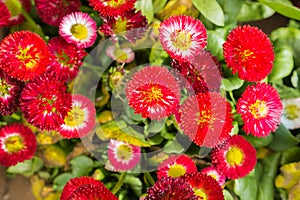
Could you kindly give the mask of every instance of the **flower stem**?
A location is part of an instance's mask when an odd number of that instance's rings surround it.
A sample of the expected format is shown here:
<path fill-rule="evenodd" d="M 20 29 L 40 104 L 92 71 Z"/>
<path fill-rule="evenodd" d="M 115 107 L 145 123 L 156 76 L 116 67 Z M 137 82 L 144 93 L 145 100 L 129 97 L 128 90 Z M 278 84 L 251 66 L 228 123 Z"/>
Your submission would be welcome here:
<path fill-rule="evenodd" d="M 236 104 L 236 102 L 234 98 L 233 93 L 232 91 L 229 91 L 229 94 L 231 99 L 234 104 Z"/>
<path fill-rule="evenodd" d="M 144 174 L 147 179 L 152 186 L 156 183 L 155 182 L 150 173 L 149 172 L 145 172 Z"/>
<path fill-rule="evenodd" d="M 126 172 L 122 172 L 117 183 L 112 190 L 112 193 L 115 194 L 119 191 L 123 184 L 126 176 L 128 174 Z"/>

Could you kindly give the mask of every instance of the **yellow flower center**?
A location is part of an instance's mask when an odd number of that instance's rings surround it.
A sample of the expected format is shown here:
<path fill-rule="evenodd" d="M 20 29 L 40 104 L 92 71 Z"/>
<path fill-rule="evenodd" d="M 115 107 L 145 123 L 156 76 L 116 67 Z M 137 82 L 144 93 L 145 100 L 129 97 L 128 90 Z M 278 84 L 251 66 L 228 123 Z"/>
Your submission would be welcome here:
<path fill-rule="evenodd" d="M 0 96 L 3 97 L 4 97 L 9 94 L 9 89 L 10 89 L 9 85 L 7 85 L 6 81 L 1 79 L 0 80 Z"/>
<path fill-rule="evenodd" d="M 67 126 L 74 127 L 78 126 L 84 123 L 85 119 L 85 114 L 83 109 L 82 109 L 78 106 L 74 106 L 71 111 L 69 111 L 67 115 L 64 120 L 64 121 Z"/>
<path fill-rule="evenodd" d="M 121 33 L 127 31 L 127 26 L 128 20 L 126 19 L 124 19 L 121 17 L 117 19 L 113 27 L 114 33 L 116 34 Z"/>
<path fill-rule="evenodd" d="M 191 43 L 192 45 L 191 37 L 190 33 L 188 33 L 184 31 L 176 31 L 171 38 L 172 44 L 174 47 L 183 51 L 186 51 L 189 47 L 190 49 Z"/>
<path fill-rule="evenodd" d="M 229 148 L 229 149 L 226 154 L 226 159 L 227 163 L 231 166 L 234 166 L 242 164 L 244 159 L 244 154 L 240 148 L 236 147 L 233 147 Z"/>
<path fill-rule="evenodd" d="M 242 61 L 246 61 L 249 57 L 251 58 L 255 58 L 255 56 L 253 54 L 255 53 L 253 52 L 248 49 L 246 50 L 245 50 L 240 53 L 240 58 L 241 56 Z"/>
<path fill-rule="evenodd" d="M 17 55 L 16 56 L 19 61 L 25 64 L 26 69 L 32 69 L 36 67 L 37 67 L 37 61 L 39 57 L 38 54 L 31 55 L 34 53 L 30 53 L 31 47 L 30 48 L 29 46 L 25 48 L 19 47 L 19 51 Z"/>
<path fill-rule="evenodd" d="M 201 200 L 208 200 L 207 196 L 205 192 L 206 191 L 204 191 L 201 189 L 195 188 L 194 191 L 195 195 L 199 197 L 198 199 Z"/>
<path fill-rule="evenodd" d="M 132 154 L 132 149 L 129 145 L 123 144 L 121 145 L 117 148 L 117 152 L 116 153 L 118 158 L 122 160 L 127 160 L 131 158 Z"/>
<path fill-rule="evenodd" d="M 123 50 L 118 48 L 113 52 L 114 54 L 114 55 L 118 61 L 122 62 L 126 62 L 127 58 L 128 58 L 127 53 Z"/>
<path fill-rule="evenodd" d="M 146 91 L 143 92 L 143 93 L 145 96 L 144 100 L 147 102 L 155 102 L 161 100 L 163 96 L 163 94 L 161 90 L 158 86 L 154 85 L 155 86 L 151 86 L 151 88 L 146 90 Z"/>
<path fill-rule="evenodd" d="M 24 147 L 23 140 L 20 136 L 16 135 L 14 136 L 12 136 L 6 139 L 4 143 L 5 143 L 6 150 L 10 153 L 16 153 L 23 149 Z"/>
<path fill-rule="evenodd" d="M 186 170 L 184 166 L 180 164 L 175 164 L 169 167 L 171 168 L 168 171 L 168 176 L 175 178 L 179 177 L 185 174 L 186 172 Z"/>
<path fill-rule="evenodd" d="M 72 24 L 71 31 L 72 35 L 76 38 L 80 40 L 83 40 L 87 38 L 88 34 L 88 29 L 82 24 L 74 24 L 73 26 Z"/>
<path fill-rule="evenodd" d="M 265 101 L 256 100 L 256 102 L 254 104 L 250 105 L 250 111 L 254 118 L 257 119 L 266 117 L 268 113 L 268 108 Z"/>
<path fill-rule="evenodd" d="M 289 104 L 291 105 L 287 105 L 284 109 L 284 115 L 287 119 L 292 120 L 297 119 L 299 117 L 298 114 L 300 112 L 300 108 L 297 105 L 293 104 Z"/>
<path fill-rule="evenodd" d="M 214 119 L 211 114 L 211 111 L 209 110 L 202 110 L 200 115 L 200 112 L 198 112 L 196 116 L 197 116 L 197 121 L 198 125 L 202 128 L 206 125 L 208 124 L 211 128 L 212 122 L 213 124 Z"/>
<path fill-rule="evenodd" d="M 123 3 L 124 5 L 125 0 L 109 0 L 107 1 L 108 5 L 109 5 L 114 8 L 116 8 L 122 5 Z"/>

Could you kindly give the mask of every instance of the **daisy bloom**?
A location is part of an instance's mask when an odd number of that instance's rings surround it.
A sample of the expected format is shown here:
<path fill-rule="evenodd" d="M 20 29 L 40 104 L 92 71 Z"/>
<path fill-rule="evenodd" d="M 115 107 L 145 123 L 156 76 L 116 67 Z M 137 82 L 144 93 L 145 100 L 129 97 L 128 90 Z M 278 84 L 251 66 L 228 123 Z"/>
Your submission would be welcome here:
<path fill-rule="evenodd" d="M 80 5 L 81 5 L 80 0 L 67 0 L 69 1 L 61 0 L 50 0 L 52 1 L 44 0 L 34 0 L 36 7 L 37 12 L 39 16 L 43 22 L 53 26 L 59 26 L 59 25 L 61 21 L 64 16 L 71 13 L 71 12 L 75 12 L 79 11 Z"/>
<path fill-rule="evenodd" d="M 164 177 L 171 177 L 176 178 L 182 176 L 187 173 L 196 172 L 197 172 L 197 168 L 193 160 L 189 157 L 183 154 L 183 155 L 172 156 L 162 162 L 158 167 L 157 175 L 158 179 L 160 179 Z"/>
<path fill-rule="evenodd" d="M 27 84 L 22 91 L 21 96 L 20 108 L 24 115 L 24 118 L 31 124 L 43 130 L 55 130 L 60 127 L 60 125 L 64 123 L 64 119 L 71 107 L 71 95 L 66 92 L 66 88 L 63 82 L 59 82 L 53 75 L 45 74 L 36 78 Z"/>
<path fill-rule="evenodd" d="M 254 147 L 245 139 L 239 135 L 235 135 L 231 137 L 225 142 L 212 150 L 211 156 L 213 165 L 223 174 L 227 177 L 231 179 L 236 179 L 241 178 L 245 176 L 251 172 L 254 168 L 256 164 L 256 151 Z"/>
<path fill-rule="evenodd" d="M 237 103 L 237 111 L 241 116 L 244 122 L 243 130 L 248 134 L 251 134 L 257 137 L 264 137 L 268 136 L 271 132 L 276 130 L 277 126 L 280 122 L 280 119 L 283 107 L 278 93 L 275 88 L 270 85 L 266 83 L 259 83 L 255 85 L 248 86 Z"/>
<path fill-rule="evenodd" d="M 91 177 L 82 176 L 82 177 L 75 178 L 71 178 L 66 184 L 63 189 L 60 198 L 60 200 L 85 200 L 83 199 L 90 200 L 94 199 L 101 200 L 118 200 L 118 199 L 112 192 L 107 189 L 103 183 Z"/>
<path fill-rule="evenodd" d="M 135 56 L 134 53 L 131 48 L 122 48 L 118 46 L 109 46 L 106 51 L 106 54 L 111 58 L 114 60 L 115 60 L 120 63 L 129 63 L 133 61 Z"/>
<path fill-rule="evenodd" d="M 281 120 L 280 121 L 289 129 L 295 129 L 300 128 L 300 98 L 294 98 L 292 99 L 282 99 L 283 107 L 283 112 L 281 116 Z"/>
<path fill-rule="evenodd" d="M 141 148 L 138 146 L 133 145 L 128 143 L 111 139 L 109 144 L 108 147 L 108 158 L 110 162 L 115 169 L 119 171 L 124 171 L 133 169 L 139 162 L 141 157 Z"/>
<path fill-rule="evenodd" d="M 0 14 L 1 12 L 0 21 L 0 28 L 5 26 L 9 26 L 10 24 L 10 13 L 6 5 L 1 1 L 0 2 Z"/>
<path fill-rule="evenodd" d="M 273 65 L 274 57 L 273 47 L 271 42 L 267 35 L 262 31 L 256 27 L 253 27 L 249 25 L 243 25 L 245 26 L 240 26 L 232 30 L 229 34 L 226 41 L 223 45 L 224 58 L 229 68 L 231 68 L 233 74 L 238 73 L 238 77 L 243 80 L 254 82 L 260 81 L 264 79 L 267 75 L 271 73 Z"/>
<path fill-rule="evenodd" d="M 206 29 L 200 20 L 194 18 L 190 16 L 172 16 L 166 20 L 161 23 L 161 27 L 159 29 L 159 35 L 162 46 L 167 53 L 174 59 L 187 61 L 193 58 L 197 52 L 201 51 L 206 47 L 207 43 L 207 34 Z"/>
<path fill-rule="evenodd" d="M 156 182 L 152 187 L 147 189 L 147 196 L 143 199 L 146 200 L 198 200 L 198 198 L 194 193 L 192 188 L 189 183 L 185 180 L 181 178 L 164 177 Z"/>
<path fill-rule="evenodd" d="M 19 80 L 26 81 L 33 79 L 35 77 L 40 75 L 45 72 L 48 65 L 50 61 L 50 52 L 48 46 L 42 38 L 36 34 L 29 31 L 21 31 L 10 34 L 1 41 L 0 46 L 0 66 L 3 71 L 9 76 L 11 76 Z"/>
<path fill-rule="evenodd" d="M 209 166 L 211 167 L 207 167 L 201 170 L 201 173 L 204 174 L 205 174 L 212 177 L 213 178 L 218 182 L 221 187 L 224 187 L 225 186 L 226 176 L 220 173 L 214 166 Z"/>
<path fill-rule="evenodd" d="M 199 146 L 204 146 L 212 148 L 219 144 L 223 142 L 228 138 L 232 128 L 233 128 L 232 121 L 231 107 L 224 97 L 223 97 L 218 93 L 212 92 L 210 93 L 200 93 L 196 96 L 192 96 L 187 99 L 183 104 L 180 109 L 180 127 L 183 131 L 193 142 Z"/>
<path fill-rule="evenodd" d="M 169 72 L 167 68 L 160 66 L 147 66 L 140 70 L 135 73 L 127 84 L 126 89 L 126 96 L 129 101 L 129 105 L 134 109 L 136 114 L 142 114 L 142 117 L 151 119 L 156 120 L 160 120 L 174 113 L 177 109 L 179 105 L 180 95 L 180 88 L 173 75 Z"/>
<path fill-rule="evenodd" d="M 100 15 L 105 17 L 108 16 L 112 16 L 123 15 L 121 14 L 132 9 L 133 8 L 136 1 L 137 0 L 87 0 L 89 1 L 89 5 L 93 7 L 94 9 L 94 10 L 98 11 Z"/>
<path fill-rule="evenodd" d="M 82 95 L 76 94 L 75 93 L 72 97 L 72 105 L 71 109 L 65 117 L 64 119 L 64 123 L 62 124 L 58 130 L 59 134 L 65 138 L 78 138 L 86 136 L 94 127 L 96 118 L 95 119 L 96 113 L 96 111 L 94 105 L 90 100 L 90 99 Z"/>
<path fill-rule="evenodd" d="M 10 115 L 14 112 L 17 111 L 17 107 L 19 106 L 19 101 L 21 92 L 24 86 L 23 82 L 21 82 L 7 76 L 0 69 L 0 114 L 3 115 Z"/>
<path fill-rule="evenodd" d="M 33 132 L 27 127 L 22 124 L 12 123 L 14 124 L 7 125 L 3 127 L 1 127 L 0 132 L 0 165 L 7 166 L 11 166 L 15 165 L 20 162 L 30 159 L 34 156 L 36 149 L 36 138 Z"/>
<path fill-rule="evenodd" d="M 210 176 L 203 174 L 199 172 L 195 172 L 193 173 L 189 173 L 184 176 L 184 178 L 191 186 L 192 187 L 195 194 L 198 198 L 198 199 L 209 200 L 224 200 L 223 191 L 222 193 L 223 190 L 216 180 Z"/>
<path fill-rule="evenodd" d="M 48 45 L 51 53 L 53 54 L 53 59 L 52 59 L 50 64 L 47 69 L 48 74 L 49 73 L 53 73 L 59 80 L 64 81 L 70 81 L 76 77 L 79 70 L 79 67 L 83 64 L 82 60 L 87 54 L 85 50 L 83 49 L 77 48 L 77 46 L 76 45 L 67 43 L 63 38 L 59 37 L 54 37 L 52 38 L 51 38 Z"/>
<path fill-rule="evenodd" d="M 75 44 L 78 48 L 85 48 L 89 47 L 93 45 L 96 39 L 97 35 L 97 30 L 96 23 L 88 14 L 81 12 L 73 12 L 63 17 L 63 18 L 59 26 L 59 34 L 69 43 Z"/>

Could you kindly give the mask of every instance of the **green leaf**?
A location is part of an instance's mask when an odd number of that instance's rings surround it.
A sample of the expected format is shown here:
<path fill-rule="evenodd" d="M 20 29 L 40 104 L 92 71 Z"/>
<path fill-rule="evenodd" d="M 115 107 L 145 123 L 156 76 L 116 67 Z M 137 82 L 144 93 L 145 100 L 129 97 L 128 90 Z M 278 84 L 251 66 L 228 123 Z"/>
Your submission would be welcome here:
<path fill-rule="evenodd" d="M 270 135 L 264 138 L 258 138 L 251 135 L 244 135 L 243 137 L 249 141 L 253 146 L 257 148 L 269 145 L 272 142 L 273 136 L 271 133 Z"/>
<path fill-rule="evenodd" d="M 77 177 L 82 176 L 90 174 L 89 173 L 93 168 L 93 160 L 87 156 L 81 155 L 74 158 L 70 161 L 70 163 L 72 166 L 72 174 Z"/>
<path fill-rule="evenodd" d="M 38 171 L 43 167 L 43 163 L 42 159 L 41 159 L 37 157 L 32 157 L 34 158 L 30 160 L 26 160 L 23 162 L 21 162 L 14 166 L 9 167 L 7 170 L 8 173 L 19 174 L 21 174 L 27 177 L 29 177 L 31 176 Z"/>
<path fill-rule="evenodd" d="M 59 175 L 54 179 L 53 184 L 53 189 L 55 190 L 62 191 L 65 185 L 70 179 L 74 177 L 74 175 L 70 173 L 63 173 Z"/>
<path fill-rule="evenodd" d="M 250 174 L 246 176 L 246 177 L 238 179 L 234 181 L 234 191 L 240 198 L 240 200 L 256 200 L 257 192 L 258 188 L 257 183 L 253 175 Z"/>
<path fill-rule="evenodd" d="M 291 1 L 287 0 L 257 0 L 260 2 L 268 6 L 277 12 L 289 18 L 300 20 L 300 9 L 299 9 L 292 4 Z"/>
<path fill-rule="evenodd" d="M 149 59 L 150 63 L 157 64 L 162 64 L 164 61 L 168 56 L 168 54 L 163 49 L 161 45 L 160 41 L 156 42 L 155 42 L 151 49 Z"/>
<path fill-rule="evenodd" d="M 282 155 L 280 163 L 282 165 L 293 162 L 299 161 L 300 149 L 300 147 L 294 147 L 292 148 L 291 148 L 283 152 L 282 151 Z"/>
<path fill-rule="evenodd" d="M 225 18 L 225 24 L 235 24 L 237 23 L 236 18 L 242 6 L 244 1 L 242 0 L 229 0 L 231 1 L 225 0 L 218 0 L 219 3 L 223 9 L 224 14 Z"/>
<path fill-rule="evenodd" d="M 281 99 L 294 98 L 300 97 L 300 91 L 294 88 L 286 86 L 282 84 L 275 84 L 273 85 L 276 90 L 277 90 L 279 94 Z"/>
<path fill-rule="evenodd" d="M 203 16 L 213 23 L 219 26 L 224 26 L 224 14 L 222 9 L 218 2 L 215 0 L 192 0 L 193 3 L 196 8 L 200 11 Z"/>
<path fill-rule="evenodd" d="M 153 0 L 153 3 L 154 13 L 158 13 L 163 7 L 164 9 L 165 4 L 166 6 L 167 0 Z"/>
<path fill-rule="evenodd" d="M 231 192 L 228 192 L 225 188 L 223 191 L 224 199 L 227 200 L 234 200 L 234 199 L 230 193 Z"/>
<path fill-rule="evenodd" d="M 300 73 L 300 67 L 298 70 L 294 70 L 292 74 L 291 81 L 293 87 L 298 88 L 300 86 L 299 81 L 300 81 L 298 73 L 299 75 Z"/>
<path fill-rule="evenodd" d="M 242 6 L 238 15 L 237 18 L 238 21 L 250 21 L 259 20 L 267 18 L 271 16 L 275 13 L 275 11 L 267 6 L 259 2 L 252 2 L 246 1 Z"/>
<path fill-rule="evenodd" d="M 154 16 L 154 10 L 152 2 L 152 0 L 139 0 L 136 2 L 136 6 L 135 6 L 137 10 L 141 10 L 142 14 L 147 18 L 149 24 L 151 22 Z"/>
<path fill-rule="evenodd" d="M 275 132 L 273 136 L 273 140 L 268 147 L 270 149 L 274 151 L 284 151 L 290 148 L 298 145 L 299 141 L 296 137 L 294 137 L 288 129 L 282 124 L 280 124 L 278 128 Z"/>
<path fill-rule="evenodd" d="M 176 139 L 172 140 L 169 140 L 166 144 L 163 149 L 163 152 L 167 153 L 171 153 L 169 154 L 173 153 L 177 154 L 181 153 L 185 150 L 176 140 Z"/>
<path fill-rule="evenodd" d="M 233 77 L 225 78 L 223 79 L 222 82 L 223 85 L 225 90 L 228 91 L 232 91 L 238 89 L 243 85 L 244 81 L 238 78 L 238 76 L 231 76 Z"/>
<path fill-rule="evenodd" d="M 293 55 L 293 50 L 288 46 L 281 46 L 275 53 L 275 59 L 273 68 L 271 73 L 268 78 L 270 82 L 281 79 L 289 75 L 292 71 L 294 66 Z"/>
<path fill-rule="evenodd" d="M 222 46 L 225 41 L 226 36 L 227 32 L 225 29 L 224 29 L 218 28 L 220 29 L 210 30 L 207 31 L 208 37 L 207 49 L 215 56 L 219 59 L 217 60 L 224 60 L 223 51 L 223 46 Z"/>
<path fill-rule="evenodd" d="M 148 123 L 147 130 L 145 130 L 149 133 L 157 133 L 159 132 L 164 128 L 166 119 L 162 119 L 161 121 L 152 120 L 150 123 L 149 125 Z"/>
<path fill-rule="evenodd" d="M 141 197 L 142 191 L 142 183 L 140 179 L 136 177 L 131 175 L 127 175 L 124 181 L 125 184 L 128 184 L 135 194 L 135 195 L 139 197 L 140 195 Z"/>

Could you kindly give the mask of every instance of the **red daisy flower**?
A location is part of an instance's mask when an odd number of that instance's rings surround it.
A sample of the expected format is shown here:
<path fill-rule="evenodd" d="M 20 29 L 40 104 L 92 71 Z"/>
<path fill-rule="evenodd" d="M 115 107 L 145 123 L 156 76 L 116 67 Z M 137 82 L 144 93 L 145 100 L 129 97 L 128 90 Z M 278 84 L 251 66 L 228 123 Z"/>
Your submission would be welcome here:
<path fill-rule="evenodd" d="M 0 69 L 0 114 L 3 115 L 10 115 L 17 110 L 17 108 L 19 104 L 20 95 L 22 90 L 24 86 L 23 82 L 21 82 L 7 76 Z"/>
<path fill-rule="evenodd" d="M 21 13 L 21 9 L 17 6 L 10 2 L 12 1 L 9 0 L 2 0 L 1 2 L 5 4 L 6 7 L 9 12 L 9 16 L 8 14 L 9 20 L 9 24 L 7 25 L 11 26 L 19 24 L 23 22 L 24 21 L 24 17 Z M 29 0 L 20 0 L 21 5 L 26 12 L 30 12 L 31 8 L 31 1 Z M 5 10 L 5 15 L 5 17 L 7 13 Z M 1 12 L 1 14 L 4 14 L 4 13 Z"/>
<path fill-rule="evenodd" d="M 37 77 L 26 85 L 21 95 L 21 99 L 20 108 L 23 113 L 26 120 L 31 124 L 41 129 L 50 130 L 55 130 L 60 127 L 60 125 L 64 123 L 64 118 L 67 114 L 71 107 L 71 95 L 66 92 L 66 88 L 63 83 L 58 81 L 54 76 L 48 74 L 44 74 L 44 75 Z"/>
<path fill-rule="evenodd" d="M 19 162 L 22 162 L 26 160 L 30 159 L 34 156 L 36 149 L 36 138 L 33 132 L 27 127 L 22 124 L 19 124 L 16 123 L 8 125 L 1 127 L 0 132 L 0 165 L 7 166 L 11 166 L 15 165 Z"/>
<path fill-rule="evenodd" d="M 140 161 L 141 153 L 141 148 L 137 146 L 121 141 L 119 141 L 111 139 L 109 144 L 108 147 L 108 158 L 113 168 L 117 171 L 125 171 L 133 169 Z"/>
<path fill-rule="evenodd" d="M 39 16 L 43 22 L 53 26 L 59 26 L 59 25 L 61 21 L 64 16 L 71 13 L 71 12 L 75 12 L 79 11 L 80 5 L 81 5 L 80 0 L 67 0 L 69 1 L 61 0 L 50 0 L 52 1 L 44 0 L 34 0 L 36 7 L 37 12 Z"/>
<path fill-rule="evenodd" d="M 95 119 L 96 111 L 94 105 L 90 100 L 90 99 L 82 95 L 76 94 L 72 96 L 72 107 L 71 109 L 65 117 L 64 119 L 64 123 L 62 124 L 58 130 L 59 134 L 65 138 L 78 138 L 86 136 L 94 127 L 96 118 Z"/>
<path fill-rule="evenodd" d="M 191 186 L 188 182 L 181 178 L 164 177 L 156 182 L 152 187 L 147 189 L 147 195 L 144 200 L 198 200 L 199 198 L 195 195 Z"/>
<path fill-rule="evenodd" d="M 214 166 L 209 166 L 211 167 L 207 167 L 201 170 L 201 173 L 204 174 L 205 174 L 212 177 L 213 178 L 218 182 L 221 187 L 224 187 L 225 186 L 226 176 L 220 173 Z"/>
<path fill-rule="evenodd" d="M 51 52 L 54 56 L 54 59 L 52 59 L 50 64 L 47 69 L 48 74 L 49 73 L 54 73 L 57 78 L 62 81 L 70 81 L 76 77 L 80 66 L 82 65 L 82 60 L 87 54 L 85 50 L 83 49 L 77 48 L 76 45 L 67 43 L 63 38 L 59 37 L 54 37 L 52 38 L 51 38 L 48 45 Z"/>
<path fill-rule="evenodd" d="M 234 75 L 237 72 L 240 79 L 253 82 L 261 81 L 263 79 L 269 74 L 271 73 L 273 65 L 274 58 L 274 54 L 272 44 L 267 35 L 259 29 L 257 27 L 253 27 L 249 25 L 243 25 L 245 26 L 240 26 L 232 30 L 229 34 L 226 41 L 223 45 L 224 58 L 229 68 L 231 68 Z"/>
<path fill-rule="evenodd" d="M 134 3 L 135 5 L 136 0 L 87 0 L 89 1 L 89 5 L 93 7 L 94 9 L 94 10 L 98 11 L 100 15 L 106 17 L 110 16 L 114 16 L 121 15 L 127 11 L 128 11 L 134 8 Z"/>
<path fill-rule="evenodd" d="M 44 40 L 36 34 L 29 31 L 21 31 L 19 32 L 15 32 L 11 34 L 4 38 L 0 44 L 0 66 L 7 75 L 23 81 L 31 80 L 31 79 L 44 73 L 50 61 L 51 55 L 48 47 Z"/>
<path fill-rule="evenodd" d="M 160 179 L 164 177 L 171 177 L 176 178 L 182 176 L 187 173 L 196 172 L 197 172 L 197 168 L 193 160 L 189 157 L 183 154 L 184 155 L 171 156 L 158 166 L 157 176 L 159 180 Z"/>
<path fill-rule="evenodd" d="M 173 75 L 169 72 L 167 68 L 162 67 L 158 66 L 147 66 L 134 74 L 130 81 L 127 83 L 126 92 L 127 99 L 129 100 L 129 104 L 135 111 L 135 113 L 140 114 L 145 118 L 148 118 L 156 120 L 160 120 L 174 113 L 179 105 L 180 95 L 180 89 Z"/>
<path fill-rule="evenodd" d="M 1 12 L 0 21 L 0 28 L 4 26 L 9 26 L 10 24 L 10 13 L 6 5 L 1 1 L 0 2 L 0 14 Z"/>
<path fill-rule="evenodd" d="M 184 180 L 185 178 L 189 183 L 193 189 L 194 192 L 198 199 L 211 200 L 224 200 L 223 191 L 222 193 L 223 190 L 216 180 L 213 178 L 209 176 L 198 172 L 193 172 L 195 173 L 189 173 L 184 176 Z"/>
<path fill-rule="evenodd" d="M 118 199 L 112 192 L 107 189 L 103 183 L 94 179 L 90 177 L 86 177 L 82 176 L 84 177 L 74 178 L 70 179 L 64 187 L 60 197 L 60 200 L 108 200 L 118 200 Z"/>
<path fill-rule="evenodd" d="M 217 169 L 219 171 L 227 177 L 231 179 L 235 179 L 244 177 L 251 172 L 254 168 L 256 164 L 256 151 L 254 147 L 245 139 L 239 135 L 235 135 L 230 137 L 227 141 L 214 149 L 211 154 L 212 162 Z"/>
<path fill-rule="evenodd" d="M 206 30 L 204 26 L 200 20 L 195 19 L 190 16 L 172 16 L 166 20 L 161 23 L 161 27 L 159 29 L 159 35 L 161 43 L 163 47 L 170 56 L 174 59 L 186 61 L 190 60 L 199 52 L 203 51 L 207 44 L 207 35 Z"/>
<path fill-rule="evenodd" d="M 248 134 L 251 134 L 257 137 L 264 137 L 268 136 L 271 132 L 276 130 L 279 123 L 283 108 L 278 92 L 270 85 L 266 83 L 259 83 L 255 85 L 248 86 L 237 103 L 237 112 L 243 116 L 241 116 L 244 122 L 243 130 Z"/>
<path fill-rule="evenodd" d="M 196 96 L 192 96 L 188 98 L 180 108 L 180 126 L 184 133 L 196 144 L 200 146 L 204 146 L 213 148 L 217 145 L 223 142 L 228 138 L 232 128 L 233 128 L 232 121 L 231 107 L 224 97 L 222 97 L 219 93 L 214 92 L 210 93 L 200 93 Z"/>

